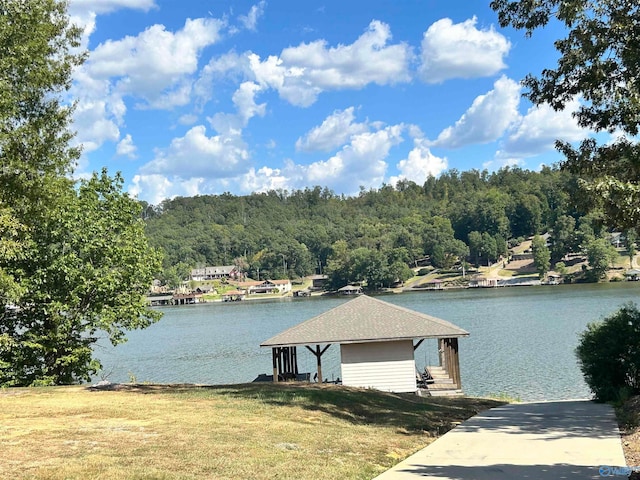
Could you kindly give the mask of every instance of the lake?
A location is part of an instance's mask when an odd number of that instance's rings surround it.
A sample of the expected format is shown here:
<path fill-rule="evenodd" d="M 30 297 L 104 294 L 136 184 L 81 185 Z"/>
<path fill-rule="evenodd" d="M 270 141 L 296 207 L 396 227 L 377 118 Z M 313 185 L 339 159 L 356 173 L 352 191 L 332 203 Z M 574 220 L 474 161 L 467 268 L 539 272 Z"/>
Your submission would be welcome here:
<path fill-rule="evenodd" d="M 470 337 L 460 339 L 460 358 L 463 389 L 467 395 L 505 394 L 525 400 L 551 400 L 590 397 L 575 359 L 574 349 L 587 323 L 601 319 L 629 301 L 637 302 L 640 292 L 640 282 L 434 291 L 386 295 L 379 297 L 385 301 L 447 320 L 470 332 Z M 138 382 L 226 384 L 250 382 L 261 373 L 271 374 L 271 350 L 259 347 L 260 343 L 283 330 L 339 305 L 349 299 L 332 297 L 314 297 L 301 299 L 262 300 L 161 308 L 164 314 L 161 321 L 145 330 L 128 332 L 129 342 L 114 348 L 109 345 L 96 347 L 96 356 L 102 361 L 104 369 L 96 378 L 104 378 L 114 382 L 126 382 L 134 379 Z M 323 356 L 323 375 L 330 380 L 340 377 L 339 346 L 333 344 Z M 428 364 L 437 364 L 436 341 L 425 341 L 416 351 L 416 362 L 419 369 Z M 315 372 L 315 358 L 305 348 L 298 348 L 300 372 Z"/>

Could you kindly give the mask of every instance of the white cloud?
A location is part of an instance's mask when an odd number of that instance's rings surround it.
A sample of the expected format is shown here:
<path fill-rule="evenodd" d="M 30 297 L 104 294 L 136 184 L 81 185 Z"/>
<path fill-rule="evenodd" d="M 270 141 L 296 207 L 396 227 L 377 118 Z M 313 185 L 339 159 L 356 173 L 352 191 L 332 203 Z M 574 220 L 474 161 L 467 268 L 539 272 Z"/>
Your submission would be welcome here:
<path fill-rule="evenodd" d="M 112 120 L 113 114 L 108 111 L 109 104 L 103 100 L 86 100 L 78 104 L 74 113 L 74 124 L 78 131 L 76 136 L 74 142 L 83 146 L 83 153 L 86 154 L 98 149 L 105 141 L 110 141 L 114 142 L 118 140 L 120 136 L 120 132 L 117 124 Z"/>
<path fill-rule="evenodd" d="M 496 156 L 501 159 L 519 159 L 538 155 L 555 149 L 555 141 L 558 139 L 570 142 L 577 142 L 587 137 L 592 132 L 579 126 L 572 114 L 580 106 L 578 100 L 572 100 L 563 111 L 556 111 L 546 104 L 539 107 L 531 107 L 527 112 L 512 129 Z"/>
<path fill-rule="evenodd" d="M 325 186 L 336 191 L 354 194 L 358 192 L 360 186 L 376 188 L 383 184 L 387 165 L 386 159 L 391 148 L 402 141 L 403 124 L 384 128 L 375 132 L 366 132 L 352 136 L 351 142 L 327 160 L 315 162 L 309 165 L 296 164 L 291 160 L 287 160 L 282 168 L 263 167 L 258 169 L 252 168 L 247 172 L 233 179 L 232 183 L 240 188 L 242 193 L 259 192 L 274 189 L 297 189 L 312 185 Z M 219 182 L 217 187 L 223 190 Z"/>
<path fill-rule="evenodd" d="M 260 116 L 264 116 L 266 108 L 266 104 L 256 104 L 255 99 L 255 95 L 262 89 L 258 84 L 251 82 L 243 82 L 232 96 L 232 100 L 238 111 L 243 126 L 246 126 L 249 120 L 256 115 Z"/>
<path fill-rule="evenodd" d="M 178 122 L 182 125 L 192 125 L 197 122 L 198 118 L 198 116 L 193 114 L 184 114 L 179 117 Z"/>
<path fill-rule="evenodd" d="M 152 204 L 157 205 L 164 199 L 171 198 L 180 194 L 173 192 L 173 183 L 168 180 L 165 176 L 158 174 L 151 174 L 149 175 L 135 175 L 132 181 L 132 185 L 129 186 L 128 191 L 131 195 L 140 199 L 145 200 Z"/>
<path fill-rule="evenodd" d="M 168 148 L 157 150 L 155 158 L 140 169 L 140 173 L 145 175 L 154 174 L 159 174 L 167 176 L 178 176 L 182 178 L 203 177 L 228 177 L 236 175 L 247 168 L 247 163 L 249 156 L 246 145 L 239 135 L 221 135 L 207 136 L 205 125 L 193 126 L 183 137 L 174 138 Z"/>
<path fill-rule="evenodd" d="M 81 45 L 82 50 L 87 50 L 90 36 L 95 30 L 96 26 L 96 15 L 108 13 L 122 9 L 133 9 L 147 11 L 156 7 L 155 0 L 70 0 L 68 10 L 71 23 L 76 25 L 83 30 Z"/>
<path fill-rule="evenodd" d="M 275 169 L 264 166 L 258 169 L 252 168 L 245 174 L 239 177 L 237 180 L 242 192 L 246 193 L 257 192 L 265 192 L 270 190 L 285 189 L 291 189 L 291 179 L 286 176 L 281 169 Z"/>
<path fill-rule="evenodd" d="M 256 115 L 260 116 L 264 116 L 266 109 L 266 104 L 256 104 L 255 99 L 255 95 L 262 89 L 258 84 L 251 82 L 243 82 L 235 92 L 232 97 L 233 102 L 236 107 L 237 112 L 233 114 L 225 113 L 218 113 L 208 119 L 211 125 L 220 133 L 224 135 L 235 136 L 240 136 L 243 128 L 247 126 L 249 120 Z"/>
<path fill-rule="evenodd" d="M 484 169 L 492 171 L 493 170 L 497 170 L 506 167 L 525 167 L 525 160 L 518 158 L 496 158 L 496 159 L 483 162 L 482 167 Z M 540 170 L 541 166 L 537 169 Z"/>
<path fill-rule="evenodd" d="M 196 196 L 206 191 L 204 178 L 190 178 L 186 179 L 176 176 L 169 178 L 160 174 L 141 174 L 134 176 L 132 182 L 128 188 L 128 193 L 142 200 L 145 200 L 154 205 L 158 205 L 165 199 L 173 198 L 177 196 Z M 212 193 L 216 190 L 211 190 Z"/>
<path fill-rule="evenodd" d="M 315 127 L 305 134 L 296 141 L 296 150 L 301 151 L 322 151 L 327 152 L 348 142 L 352 135 L 359 134 L 368 131 L 368 127 L 366 123 L 354 123 L 355 118 L 354 113 L 354 106 L 341 111 L 337 110 L 323 121 L 321 125 Z"/>
<path fill-rule="evenodd" d="M 353 44 L 328 47 L 326 41 L 320 40 L 284 49 L 279 56 L 270 56 L 262 62 L 256 54 L 249 54 L 249 63 L 257 82 L 277 90 L 282 98 L 295 105 L 305 107 L 313 104 L 322 91 L 349 89 L 359 89 L 371 83 L 385 85 L 410 81 L 408 66 L 411 56 L 411 48 L 405 44 L 387 45 L 391 38 L 390 28 L 387 24 L 374 20 L 370 24 L 367 30 Z"/>
<path fill-rule="evenodd" d="M 441 132 L 435 141 L 431 142 L 431 146 L 450 148 L 457 148 L 468 145 L 486 143 L 494 141 L 501 137 L 505 131 L 519 118 L 518 107 L 520 99 L 520 87 L 515 81 L 503 76 L 494 83 L 494 88 L 486 94 L 478 96 L 473 102 L 471 106 L 453 126 L 449 126 Z"/>
<path fill-rule="evenodd" d="M 366 132 L 352 136 L 350 143 L 329 159 L 307 165 L 297 164 L 287 159 L 282 169 L 263 166 L 258 168 L 242 163 L 236 169 L 223 171 L 208 167 L 198 169 L 190 162 L 199 162 L 199 158 L 218 157 L 215 147 L 199 147 L 198 152 L 207 151 L 208 155 L 193 153 L 194 148 L 187 149 L 182 145 L 176 145 L 177 140 L 187 144 L 187 139 L 176 139 L 168 150 L 188 152 L 180 155 L 172 155 L 164 152 L 141 170 L 128 190 L 133 194 L 140 195 L 144 193 L 145 199 L 156 204 L 164 198 L 180 195 L 213 194 L 230 190 L 239 195 L 278 189 L 296 189 L 311 185 L 322 185 L 341 192 L 357 193 L 360 186 L 377 188 L 383 183 L 387 166 L 386 160 L 392 147 L 402 142 L 403 124 L 383 128 L 375 132 Z M 203 130 L 191 134 L 199 138 L 198 143 L 215 143 L 213 139 L 205 136 Z M 166 162 L 171 157 L 172 163 Z"/>
<path fill-rule="evenodd" d="M 97 149 L 106 141 L 117 141 L 119 137 L 118 127 L 122 126 L 127 110 L 126 100 L 133 98 L 140 107 L 167 108 L 187 104 L 191 98 L 193 75 L 197 70 L 199 57 L 204 48 L 218 41 L 225 21 L 213 19 L 187 19 L 183 28 L 174 33 L 166 30 L 162 25 L 151 26 L 137 36 L 128 36 L 119 40 L 109 40 L 101 44 L 91 53 L 88 61 L 75 72 L 71 94 L 78 102 L 74 118 L 74 126 L 78 132 L 77 141 L 83 145 L 85 153 Z M 123 1 L 105 1 L 96 3 L 96 10 L 102 13 L 118 7 L 141 8 L 152 8 L 154 2 L 127 2 Z"/>
<path fill-rule="evenodd" d="M 219 40 L 221 30 L 225 24 L 221 19 L 187 19 L 183 28 L 175 33 L 166 30 L 163 25 L 154 25 L 148 28 L 137 36 L 128 36 L 120 40 L 109 40 L 99 45 L 90 55 L 90 59 L 84 67 L 87 71 L 88 76 L 94 79 L 109 79 L 115 81 L 114 89 L 122 96 L 129 95 L 144 99 L 149 107 L 168 108 L 189 103 L 191 90 L 191 80 L 189 76 L 196 72 L 201 51 Z"/>
<path fill-rule="evenodd" d="M 452 78 L 470 78 L 490 76 L 495 74 L 506 67 L 504 59 L 511 47 L 510 43 L 506 38 L 492 28 L 480 30 L 476 28 L 477 19 L 474 17 L 456 25 L 448 18 L 441 19 L 431 25 L 424 34 L 422 43 L 421 62 L 419 69 L 420 76 L 426 83 L 439 83 Z"/>
<path fill-rule="evenodd" d="M 437 176 L 447 169 L 447 159 L 438 157 L 432 154 L 425 140 L 421 138 L 414 138 L 414 147 L 409 153 L 407 158 L 400 161 L 397 165 L 399 172 L 399 176 L 390 177 L 389 183 L 394 186 L 398 181 L 403 179 L 410 180 L 420 185 L 424 183 L 429 176 Z"/>
<path fill-rule="evenodd" d="M 392 146 L 399 144 L 402 140 L 401 134 L 404 127 L 400 125 L 395 125 L 373 132 L 366 132 L 352 136 L 351 142 L 329 159 L 313 163 L 307 166 L 298 166 L 298 170 L 304 173 L 305 185 L 317 185 L 328 186 L 338 191 L 356 193 L 360 185 L 369 186 L 380 186 L 383 182 L 387 166 L 386 159 Z"/>
<path fill-rule="evenodd" d="M 263 0 L 257 4 L 252 6 L 246 16 L 244 15 L 239 16 L 238 19 L 246 29 L 253 31 L 257 30 L 256 29 L 258 20 L 263 14 L 267 3 Z"/>
<path fill-rule="evenodd" d="M 249 58 L 245 55 L 239 55 L 234 52 L 228 52 L 224 54 L 210 59 L 209 63 L 202 68 L 198 79 L 194 84 L 193 89 L 193 93 L 197 101 L 197 107 L 202 108 L 214 95 L 214 86 L 215 82 L 230 76 L 234 80 L 244 77 L 249 78 L 253 77 L 249 64 Z"/>
<path fill-rule="evenodd" d="M 129 133 L 116 145 L 116 154 L 120 156 L 125 156 L 131 159 L 137 158 L 137 148 L 133 141 L 132 137 Z"/>
<path fill-rule="evenodd" d="M 70 0 L 69 7 L 71 13 L 75 13 L 79 11 L 91 11 L 100 14 L 109 13 L 123 8 L 136 9 L 147 11 L 152 8 L 156 7 L 155 0 Z"/>

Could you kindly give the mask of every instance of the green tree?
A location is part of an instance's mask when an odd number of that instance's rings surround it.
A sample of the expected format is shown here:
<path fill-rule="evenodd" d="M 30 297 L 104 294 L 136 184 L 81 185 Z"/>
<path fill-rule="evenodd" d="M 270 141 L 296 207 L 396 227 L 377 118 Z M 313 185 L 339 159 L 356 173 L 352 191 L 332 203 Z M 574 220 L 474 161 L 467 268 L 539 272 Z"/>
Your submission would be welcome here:
<path fill-rule="evenodd" d="M 74 53 L 79 46 L 80 30 L 69 25 L 65 2 L 52 0 L 16 1 L 0 0 L 0 205 L 0 300 L 0 385 L 61 384 L 86 380 L 101 367 L 93 357 L 93 346 L 101 334 L 115 344 L 124 341 L 124 330 L 143 327 L 158 319 L 158 314 L 148 308 L 143 296 L 159 266 L 159 256 L 147 243 L 141 218 L 141 205 L 122 192 L 122 178 L 108 178 L 105 172 L 77 185 L 69 179 L 80 152 L 69 145 L 73 135 L 69 128 L 72 109 L 65 105 L 64 93 L 70 84 L 72 70 L 83 61 L 84 55 Z"/>
<path fill-rule="evenodd" d="M 372 250 L 367 248 L 361 247 L 350 253 L 350 260 L 353 266 L 353 271 L 352 281 L 365 281 L 369 289 L 374 290 L 389 284 L 387 259 L 383 253 L 376 250 Z"/>
<path fill-rule="evenodd" d="M 602 322 L 590 323 L 581 335 L 576 351 L 580 367 L 586 382 L 598 401 L 613 401 L 625 396 L 640 393 L 640 312 L 635 304 L 629 304 L 624 306 L 617 312 L 606 318 Z"/>
<path fill-rule="evenodd" d="M 557 262 L 554 267 L 555 270 L 561 275 L 567 275 L 568 271 L 566 266 L 564 262 Z"/>
<path fill-rule="evenodd" d="M 603 278 L 606 272 L 618 256 L 616 249 L 606 240 L 602 238 L 595 238 L 586 245 L 586 253 L 590 268 L 596 280 Z"/>
<path fill-rule="evenodd" d="M 476 266 L 479 266 L 481 259 L 486 259 L 487 264 L 496 259 L 498 254 L 498 250 L 495 238 L 491 236 L 488 232 L 481 232 L 474 231 L 469 234 L 469 248 L 472 256 L 476 256 Z"/>
<path fill-rule="evenodd" d="M 19 309 L 4 317 L 1 326 L 3 334 L 11 339 L 11 343 L 0 350 L 0 383 L 14 385 L 45 384 L 67 384 L 88 379 L 100 369 L 100 363 L 93 358 L 92 348 L 102 334 L 114 345 L 123 342 L 126 330 L 145 327 L 159 319 L 160 313 L 150 310 L 144 296 L 160 266 L 160 256 L 148 246 L 140 213 L 140 204 L 121 192 L 122 178 L 112 179 L 104 172 L 80 184 L 79 188 L 64 191 L 63 207 L 51 213 L 51 224 L 33 226 L 31 237 L 32 245 L 15 265 L 16 276 L 24 290 L 17 305 Z"/>
<path fill-rule="evenodd" d="M 625 232 L 625 245 L 626 245 L 630 263 L 630 268 L 633 268 L 634 264 L 634 259 L 637 252 L 637 248 L 636 244 L 637 240 L 637 234 L 634 229 L 630 229 Z"/>
<path fill-rule="evenodd" d="M 599 145 L 594 138 L 583 141 L 577 149 L 565 142 L 557 142 L 556 146 L 565 156 L 564 168 L 579 174 L 585 189 L 593 194 L 594 203 L 603 202 L 611 222 L 620 226 L 637 226 L 640 222 L 640 145 L 637 140 L 640 123 L 640 44 L 637 40 L 637 31 L 640 20 L 640 7 L 637 2 L 626 0 L 493 0 L 490 5 L 498 13 L 500 24 L 526 30 L 527 36 L 555 19 L 566 26 L 567 36 L 554 42 L 560 56 L 556 68 L 545 69 L 539 77 L 528 75 L 524 81 L 527 90 L 526 96 L 536 105 L 547 104 L 557 110 L 563 109 L 577 97 L 584 100 L 574 113 L 580 126 L 598 131 L 619 131 L 625 134 L 616 141 Z"/>
<path fill-rule="evenodd" d="M 567 215 L 559 216 L 553 225 L 550 237 L 551 249 L 551 257 L 554 262 L 560 261 L 566 254 L 573 251 L 576 242 L 575 221 L 573 217 Z"/>
<path fill-rule="evenodd" d="M 344 240 L 337 240 L 332 246 L 332 251 L 328 258 L 326 272 L 328 279 L 327 283 L 329 288 L 334 289 L 340 288 L 356 280 L 353 271 L 353 266 L 350 258 L 348 243 Z"/>
<path fill-rule="evenodd" d="M 17 301 L 20 297 L 22 289 L 13 276 L 5 267 L 23 257 L 22 253 L 24 233 L 24 226 L 19 223 L 11 214 L 10 210 L 6 208 L 0 211 L 0 304 L 1 308 L 5 308 Z"/>
<path fill-rule="evenodd" d="M 390 264 L 387 270 L 388 274 L 387 279 L 387 286 L 389 286 L 396 282 L 404 283 L 406 281 L 410 279 L 414 276 L 414 272 L 406 263 L 402 262 L 395 262 Z"/>
<path fill-rule="evenodd" d="M 533 259 L 536 270 L 538 272 L 540 279 L 543 279 L 549 271 L 551 255 L 549 248 L 546 246 L 546 242 L 540 235 L 535 235 L 532 242 Z"/>

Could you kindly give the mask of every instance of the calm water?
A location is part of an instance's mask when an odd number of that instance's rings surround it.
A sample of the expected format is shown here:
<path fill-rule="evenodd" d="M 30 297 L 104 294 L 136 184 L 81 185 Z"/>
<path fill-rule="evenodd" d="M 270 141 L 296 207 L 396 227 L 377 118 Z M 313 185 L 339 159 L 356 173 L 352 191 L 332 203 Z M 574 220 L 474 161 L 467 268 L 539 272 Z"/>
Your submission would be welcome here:
<path fill-rule="evenodd" d="M 460 339 L 461 374 L 465 394 L 482 395 L 504 393 L 526 400 L 584 398 L 590 395 L 578 369 L 573 351 L 586 324 L 604 317 L 626 302 L 639 300 L 640 283 L 500 288 L 410 293 L 380 297 L 386 301 L 448 320 L 470 332 L 470 337 Z M 283 330 L 347 301 L 341 298 L 313 298 L 270 301 L 250 301 L 227 304 L 222 303 L 164 308 L 164 319 L 146 330 L 130 332 L 128 343 L 115 347 L 99 347 L 96 353 L 105 366 L 102 376 L 113 382 L 129 381 L 133 375 L 138 382 L 180 382 L 217 384 L 249 382 L 259 374 L 271 372 L 271 349 L 259 348 L 260 343 Z M 340 376 L 339 347 L 333 344 L 323 357 L 323 374 L 330 379 Z M 417 367 L 438 363 L 435 341 L 425 341 L 416 351 Z M 298 348 L 300 371 L 315 372 L 315 358 L 303 348 Z"/>

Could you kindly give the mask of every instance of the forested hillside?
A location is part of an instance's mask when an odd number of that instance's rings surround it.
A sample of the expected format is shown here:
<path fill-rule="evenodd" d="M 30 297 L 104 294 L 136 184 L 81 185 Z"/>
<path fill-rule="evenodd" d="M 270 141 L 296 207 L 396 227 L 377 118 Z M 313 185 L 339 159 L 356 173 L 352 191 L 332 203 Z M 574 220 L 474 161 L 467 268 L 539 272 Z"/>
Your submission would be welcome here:
<path fill-rule="evenodd" d="M 449 267 L 464 259 L 472 263 L 496 259 L 517 239 L 549 231 L 553 232 L 552 261 L 579 247 L 585 235 L 596 236 L 602 233 L 602 222 L 597 208 L 587 209 L 587 203 L 580 196 L 575 176 L 557 169 L 544 167 L 539 173 L 510 167 L 491 173 L 484 171 L 450 171 L 437 178 L 429 178 L 422 186 L 407 181 L 375 190 L 363 190 L 354 197 L 339 196 L 325 188 L 318 187 L 295 191 L 273 191 L 241 197 L 227 194 L 167 200 L 157 206 L 146 205 L 144 214 L 151 243 L 165 251 L 164 279 L 173 284 L 187 275 L 190 268 L 208 265 L 240 265 L 252 278 L 292 278 L 317 273 L 331 273 L 335 284 L 359 278 L 384 286 L 407 275 L 407 268 L 427 256 L 435 267 Z"/>

